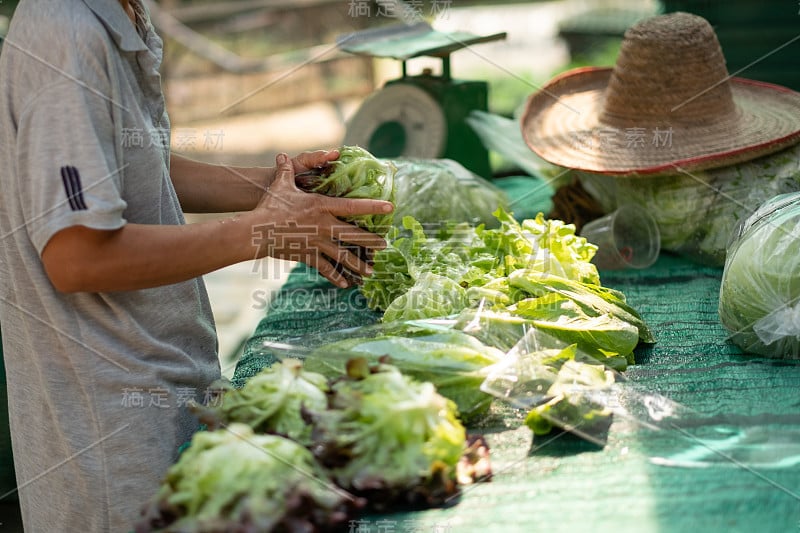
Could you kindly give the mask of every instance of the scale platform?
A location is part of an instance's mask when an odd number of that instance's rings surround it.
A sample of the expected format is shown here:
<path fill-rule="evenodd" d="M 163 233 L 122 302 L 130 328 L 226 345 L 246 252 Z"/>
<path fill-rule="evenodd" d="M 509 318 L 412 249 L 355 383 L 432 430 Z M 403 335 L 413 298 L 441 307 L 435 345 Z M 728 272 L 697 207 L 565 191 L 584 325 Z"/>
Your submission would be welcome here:
<path fill-rule="evenodd" d="M 505 32 L 488 35 L 477 35 L 465 32 L 439 32 L 423 21 L 412 25 L 400 24 L 347 34 L 337 38 L 337 46 L 345 52 L 379 58 L 388 58 L 402 61 L 402 76 L 386 83 L 384 87 L 367 98 L 349 122 L 344 143 L 362 146 L 380 158 L 408 157 L 453 159 L 482 177 L 491 178 L 488 151 L 465 120 L 472 110 L 488 111 L 488 84 L 483 81 L 459 80 L 451 78 L 450 53 L 477 44 L 505 39 Z M 408 75 L 407 60 L 423 56 L 442 59 L 442 72 L 437 76 L 427 69 L 420 75 Z"/>
<path fill-rule="evenodd" d="M 409 25 L 403 24 L 365 30 L 339 36 L 336 41 L 339 48 L 349 53 L 401 60 L 424 56 L 439 57 L 447 57 L 453 52 L 471 45 L 505 39 L 507 35 L 503 32 L 484 36 L 463 32 L 441 32 L 434 29 L 426 21 Z"/>

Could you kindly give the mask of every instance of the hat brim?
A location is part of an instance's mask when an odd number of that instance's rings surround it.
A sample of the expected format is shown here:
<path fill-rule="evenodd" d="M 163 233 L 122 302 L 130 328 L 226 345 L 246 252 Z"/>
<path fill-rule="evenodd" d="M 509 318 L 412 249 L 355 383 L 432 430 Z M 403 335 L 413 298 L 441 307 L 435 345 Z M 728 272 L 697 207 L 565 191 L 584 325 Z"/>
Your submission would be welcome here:
<path fill-rule="evenodd" d="M 737 110 L 735 114 L 710 124 L 672 124 L 668 122 L 657 124 L 640 123 L 611 126 L 600 121 L 604 97 L 612 72 L 611 68 L 588 67 L 569 71 L 556 78 L 529 98 L 521 122 L 523 137 L 531 149 L 544 159 L 556 165 L 588 172 L 625 176 L 648 176 L 721 167 L 764 156 L 800 142 L 800 94 L 787 88 L 767 83 L 739 78 L 728 79 Z"/>

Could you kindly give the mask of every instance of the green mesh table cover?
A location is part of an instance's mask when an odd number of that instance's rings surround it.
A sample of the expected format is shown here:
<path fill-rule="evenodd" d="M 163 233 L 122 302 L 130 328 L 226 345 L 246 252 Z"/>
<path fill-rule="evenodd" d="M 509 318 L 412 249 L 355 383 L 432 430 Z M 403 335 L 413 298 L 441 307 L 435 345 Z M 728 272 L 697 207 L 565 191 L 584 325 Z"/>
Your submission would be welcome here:
<path fill-rule="evenodd" d="M 602 284 L 622 291 L 653 328 L 658 343 L 637 348 L 637 363 L 625 373 L 634 389 L 660 393 L 698 413 L 660 431 L 644 428 L 632 420 L 616 416 L 603 448 L 565 433 L 533 438 L 529 429 L 521 427 L 522 413 L 495 404 L 494 413 L 485 425 L 474 430 L 485 434 L 492 449 L 494 480 L 467 488 L 458 502 L 446 508 L 363 517 L 348 528 L 357 533 L 419 532 L 556 531 L 717 532 L 745 531 L 772 532 L 800 531 L 800 453 L 800 421 L 800 364 L 745 356 L 730 342 L 716 315 L 721 270 L 699 266 L 679 258 L 664 254 L 654 266 L 643 271 L 601 272 Z M 308 267 L 295 269 L 249 341 L 232 379 L 237 386 L 275 360 L 260 348 L 264 340 L 280 342 L 294 336 L 374 323 L 379 316 L 367 309 L 357 290 L 337 290 Z M 697 440 L 704 437 L 715 443 L 734 438 L 740 429 L 758 429 L 748 456 L 728 453 Z M 709 459 L 692 467 L 667 466 L 653 458 L 671 458 L 704 455 Z M 775 452 L 776 442 L 782 442 L 780 454 Z M 772 435 L 761 443 L 758 435 Z"/>

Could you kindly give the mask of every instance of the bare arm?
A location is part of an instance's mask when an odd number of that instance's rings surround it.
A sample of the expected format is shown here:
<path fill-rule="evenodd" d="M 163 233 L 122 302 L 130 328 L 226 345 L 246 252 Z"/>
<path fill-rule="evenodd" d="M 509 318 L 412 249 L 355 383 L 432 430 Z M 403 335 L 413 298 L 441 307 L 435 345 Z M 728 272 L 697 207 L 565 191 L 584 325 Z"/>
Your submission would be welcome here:
<path fill-rule="evenodd" d="M 389 212 L 393 208 L 389 202 L 333 198 L 301 192 L 294 185 L 294 168 L 286 156 L 281 154 L 275 179 L 253 210 L 221 220 L 178 226 L 128 224 L 120 229 L 111 231 L 75 226 L 60 231 L 51 238 L 42 253 L 44 268 L 54 286 L 62 292 L 107 292 L 148 288 L 187 280 L 237 262 L 266 256 L 304 262 L 315 267 L 332 282 L 344 287 L 348 282 L 332 267 L 331 258 L 366 276 L 370 267 L 341 245 L 347 243 L 375 249 L 385 246 L 383 238 L 339 221 L 339 216 Z"/>
<path fill-rule="evenodd" d="M 248 222 L 241 217 L 179 226 L 128 224 L 118 230 L 112 231 L 91 229 L 84 226 L 74 226 L 60 231 L 50 239 L 42 254 L 45 270 L 56 289 L 63 292 L 105 292 L 143 289 L 187 280 L 231 264 L 255 258 L 257 252 L 250 241 Z"/>
<path fill-rule="evenodd" d="M 254 209 L 275 177 L 275 167 L 237 167 L 204 163 L 173 153 L 170 159 L 171 177 L 183 211 L 189 213 L 225 213 L 247 211 Z M 299 155 L 292 161 L 296 172 L 301 172 L 316 166 L 321 166 L 339 156 L 338 151 L 327 151 L 307 152 Z"/>

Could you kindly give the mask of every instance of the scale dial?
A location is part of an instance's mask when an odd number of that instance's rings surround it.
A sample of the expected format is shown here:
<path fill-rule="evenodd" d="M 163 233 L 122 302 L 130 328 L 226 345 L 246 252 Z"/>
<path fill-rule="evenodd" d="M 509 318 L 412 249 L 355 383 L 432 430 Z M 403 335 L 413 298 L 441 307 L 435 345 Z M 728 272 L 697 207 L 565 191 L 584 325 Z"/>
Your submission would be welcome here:
<path fill-rule="evenodd" d="M 349 122 L 343 144 L 361 146 L 377 157 L 383 158 L 402 157 L 435 158 L 441 157 L 446 143 L 447 127 L 444 113 L 440 105 L 425 91 L 413 85 L 402 83 L 396 83 L 388 86 L 368 97 Z"/>

